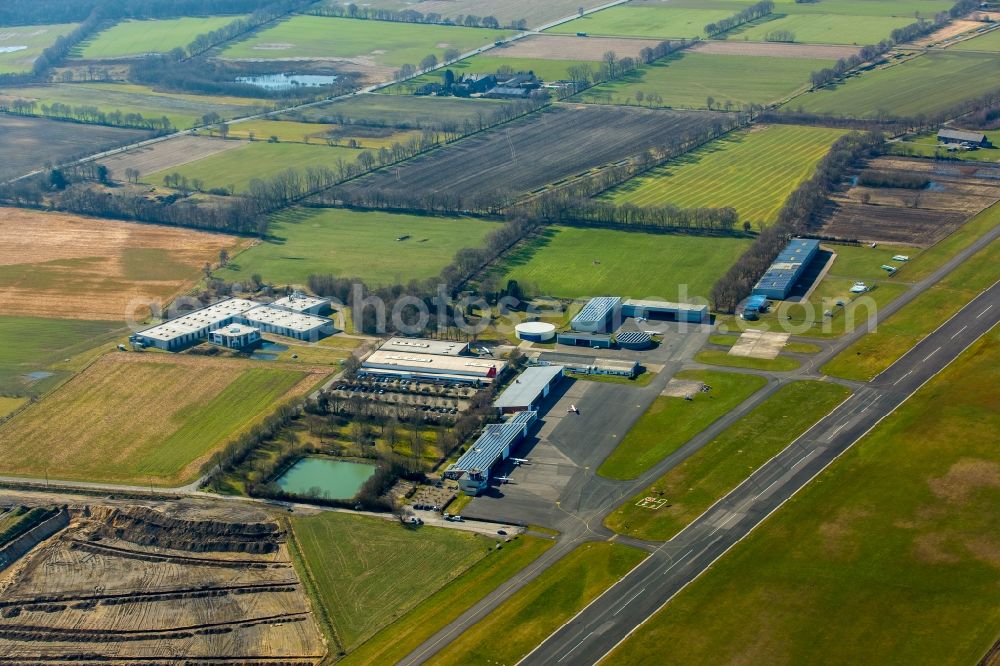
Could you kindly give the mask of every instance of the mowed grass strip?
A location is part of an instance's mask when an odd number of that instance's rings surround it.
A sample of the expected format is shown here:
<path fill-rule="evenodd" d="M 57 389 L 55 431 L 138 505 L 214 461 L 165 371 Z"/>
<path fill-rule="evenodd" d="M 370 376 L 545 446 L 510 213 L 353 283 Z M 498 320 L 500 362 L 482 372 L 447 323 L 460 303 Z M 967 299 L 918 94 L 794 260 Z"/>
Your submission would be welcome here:
<path fill-rule="evenodd" d="M 798 96 L 789 103 L 790 108 L 813 113 L 865 118 L 883 114 L 895 116 L 914 116 L 920 114 L 931 114 L 949 109 L 963 100 L 978 97 L 996 89 L 1000 68 L 1000 60 L 991 54 L 947 52 L 928 52 L 899 63 L 854 75 L 843 83 Z"/>
<path fill-rule="evenodd" d="M 72 23 L 61 24 L 10 26 L 0 28 L 0 49 L 7 49 L 0 53 L 0 74 L 31 72 L 34 61 L 43 51 L 54 43 L 58 37 L 67 35 L 75 29 L 78 24 Z"/>
<path fill-rule="evenodd" d="M 780 355 L 772 359 L 766 359 L 731 355 L 727 352 L 716 350 L 704 350 L 695 355 L 696 362 L 714 365 L 781 372 L 794 370 L 800 367 L 800 363 L 797 359 Z"/>
<path fill-rule="evenodd" d="M 476 246 L 496 224 L 473 218 L 425 216 L 341 209 L 295 209 L 275 216 L 269 229 L 269 238 L 236 256 L 226 268 L 216 272 L 216 276 L 229 281 L 249 281 L 252 275 L 260 274 L 265 280 L 281 284 L 306 285 L 310 274 L 329 274 L 360 279 L 373 285 L 404 284 L 410 280 L 433 277 L 450 262 L 459 249 Z"/>
<path fill-rule="evenodd" d="M 251 181 L 255 179 L 262 180 L 273 177 L 289 169 L 299 170 L 303 176 L 308 166 L 325 167 L 335 171 L 339 162 L 353 163 L 361 151 L 344 147 L 321 145 L 308 145 L 301 143 L 271 143 L 264 141 L 246 142 L 242 146 L 173 168 L 144 176 L 143 181 L 163 185 L 165 176 L 178 173 L 192 180 L 201 180 L 205 188 L 227 188 L 234 192 L 242 192 L 248 189 Z"/>
<path fill-rule="evenodd" d="M 678 449 L 687 441 L 743 402 L 767 383 L 765 378 L 755 375 L 698 370 L 679 372 L 676 379 L 701 382 L 712 387 L 708 392 L 693 391 L 689 401 L 683 397 L 661 396 L 655 401 L 598 469 L 598 475 L 614 479 L 634 479 Z"/>
<path fill-rule="evenodd" d="M 85 59 L 104 59 L 119 58 L 157 53 L 167 53 L 173 49 L 186 47 L 197 35 L 210 32 L 223 27 L 236 20 L 238 16 L 208 16 L 206 17 L 186 17 L 170 19 L 126 20 L 98 33 L 75 49 L 72 56 Z"/>
<path fill-rule="evenodd" d="M 347 656 L 341 663 L 346 665 L 363 664 L 396 663 L 488 594 L 521 571 L 554 545 L 554 541 L 528 536 L 522 536 L 504 544 L 500 550 L 491 550 L 488 555 L 422 602 L 411 611 L 384 629 Z"/>
<path fill-rule="evenodd" d="M 605 525 L 616 532 L 647 540 L 665 541 L 670 539 L 739 484 L 755 470 L 786 447 L 850 395 L 850 390 L 838 384 L 816 381 L 797 381 L 784 386 L 703 448 L 628 501 L 605 519 Z M 640 506 L 639 502 L 649 497 L 667 501 L 665 505 L 657 509 Z"/>
<path fill-rule="evenodd" d="M 292 518 L 292 525 L 306 564 L 318 588 L 318 596 L 344 648 L 350 650 L 404 614 L 488 555 L 494 541 L 471 533 L 431 527 L 413 528 L 391 521 L 345 513 L 326 512 L 313 516 Z"/>
<path fill-rule="evenodd" d="M 808 86 L 811 72 L 833 64 L 833 61 L 808 58 L 786 58 L 763 56 L 750 57 L 692 52 L 673 55 L 634 71 L 620 79 L 593 87 L 572 98 L 583 102 L 628 105 L 651 105 L 695 109 L 707 109 L 709 97 L 714 100 L 712 109 L 724 109 L 727 103 L 735 110 L 746 104 L 765 104 L 777 102 Z M 649 98 L 654 94 L 663 99 L 653 103 Z"/>
<path fill-rule="evenodd" d="M 609 192 L 604 198 L 619 204 L 629 203 L 642 207 L 672 205 L 684 208 L 707 207 L 734 207 L 742 219 L 758 225 L 775 221 L 778 212 L 791 192 L 808 178 L 834 141 L 844 133 L 840 130 L 786 125 L 775 125 L 730 134 L 666 164 Z"/>
<path fill-rule="evenodd" d="M 223 51 L 222 57 L 236 59 L 344 58 L 366 56 L 379 65 L 398 67 L 406 63 L 416 65 L 426 56 L 432 53 L 441 59 L 446 48 L 455 48 L 464 53 L 512 35 L 513 31 L 438 25 L 302 15 L 298 15 L 254 34 L 248 39 L 233 44 Z"/>
<path fill-rule="evenodd" d="M 995 390 L 1000 359 L 1000 332 L 996 328 L 880 424 L 684 590 L 608 657 L 608 663 L 635 664 L 760 663 L 777 664 L 975 664 L 993 647 L 1000 624 L 1000 607 L 996 601 L 1000 536 L 1000 451 L 992 434 L 1000 431 L 1000 393 Z"/>
<path fill-rule="evenodd" d="M 987 33 L 967 40 L 966 39 L 949 47 L 950 50 L 957 51 L 980 51 L 994 53 L 1000 53 L 1000 30 L 994 29 Z"/>
<path fill-rule="evenodd" d="M 196 475 L 200 462 L 214 449 L 267 414 L 269 407 L 308 381 L 306 373 L 277 367 L 259 368 L 240 362 L 225 362 L 194 357 L 172 358 L 157 354 L 137 355 L 117 353 L 105 356 L 45 398 L 0 427 L 0 470 L 9 475 L 109 482 L 172 485 L 188 481 Z M 59 443 L 55 446 L 39 447 L 39 442 Z"/>
<path fill-rule="evenodd" d="M 867 334 L 845 349 L 823 366 L 822 371 L 833 376 L 863 381 L 869 381 L 886 369 L 984 290 L 1000 279 L 1000 240 L 995 240 L 918 297 L 884 321 L 879 321 L 877 330 Z"/>
<path fill-rule="evenodd" d="M 729 33 L 729 38 L 735 40 L 765 41 L 768 34 L 775 31 L 787 31 L 794 34 L 794 41 L 798 43 L 863 45 L 876 43 L 889 38 L 892 31 L 914 22 L 912 14 L 908 17 L 898 16 L 857 16 L 832 14 L 791 14 L 783 16 L 779 14 L 748 24 Z"/>
<path fill-rule="evenodd" d="M 751 241 L 740 238 L 650 234 L 638 232 L 570 227 L 550 227 L 540 237 L 530 240 L 507 255 L 498 267 L 505 279 L 514 279 L 538 294 L 569 298 L 585 297 L 608 293 L 637 298 L 654 297 L 675 301 L 698 297 L 707 298 L 714 284 L 747 248 Z"/>
<path fill-rule="evenodd" d="M 581 545 L 503 603 L 485 618 L 462 634 L 434 658 L 434 663 L 440 666 L 467 664 L 515 664 L 549 635 L 643 560 L 647 556 L 644 551 L 619 544 L 600 542 Z"/>

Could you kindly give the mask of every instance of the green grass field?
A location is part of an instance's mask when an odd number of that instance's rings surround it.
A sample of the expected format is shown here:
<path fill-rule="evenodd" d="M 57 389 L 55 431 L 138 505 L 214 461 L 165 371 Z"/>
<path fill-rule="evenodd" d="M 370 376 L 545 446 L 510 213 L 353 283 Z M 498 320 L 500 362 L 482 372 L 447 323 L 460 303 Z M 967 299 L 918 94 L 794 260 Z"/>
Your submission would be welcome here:
<path fill-rule="evenodd" d="M 434 657 L 434 664 L 441 666 L 472 664 L 514 664 L 586 605 L 647 557 L 644 551 L 619 544 L 600 542 L 581 545 L 508 599 L 482 620 L 466 631 Z"/>
<path fill-rule="evenodd" d="M 550 60 L 535 58 L 516 58 L 479 55 L 455 63 L 448 68 L 458 77 L 462 75 L 477 74 L 493 74 L 503 67 L 510 67 L 514 72 L 531 71 L 544 81 L 566 80 L 572 78 L 568 71 L 570 67 L 580 64 L 591 65 L 595 71 L 599 64 L 593 61 L 573 60 Z M 411 95 L 421 86 L 431 83 L 441 83 L 443 71 L 422 75 L 399 84 L 378 91 L 383 94 Z"/>
<path fill-rule="evenodd" d="M 552 28 L 549 32 L 560 34 L 574 34 L 581 32 L 597 36 L 643 37 L 656 39 L 705 37 L 703 28 L 706 24 L 729 17 L 740 10 L 721 8 L 703 9 L 695 7 L 680 8 L 657 6 L 636 6 L 626 5 L 601 11 Z"/>
<path fill-rule="evenodd" d="M 374 285 L 404 284 L 410 280 L 432 277 L 448 264 L 459 249 L 477 245 L 495 224 L 471 218 L 449 218 L 339 209 L 309 210 L 302 209 L 285 212 L 275 217 L 269 231 L 273 238 L 260 243 L 235 257 L 227 268 L 216 272 L 217 277 L 231 281 L 247 281 L 255 273 L 274 283 L 305 285 L 311 273 L 328 273 L 342 277 L 355 277 Z"/>
<path fill-rule="evenodd" d="M 965 263 L 886 320 L 878 322 L 877 330 L 864 336 L 828 362 L 821 370 L 827 374 L 844 378 L 868 381 L 887 368 L 921 340 L 985 289 L 1000 279 L 1000 242 L 994 241 Z"/>
<path fill-rule="evenodd" d="M 275 367 L 250 368 L 244 363 L 221 363 L 205 359 L 177 360 L 156 354 L 136 358 L 118 352 L 103 358 L 0 427 L 0 468 L 3 474 L 126 483 L 176 485 L 193 479 L 203 461 L 217 447 L 267 414 L 268 409 L 303 381 L 308 381 L 306 373 Z M 38 442 L 59 442 L 59 447 L 39 447 Z"/>
<path fill-rule="evenodd" d="M 409 611 L 487 556 L 494 542 L 475 534 L 431 527 L 411 528 L 395 522 L 356 515 L 327 512 L 314 516 L 293 518 L 292 525 L 311 579 L 315 581 L 319 602 L 332 623 L 339 643 L 349 651 Z"/>
<path fill-rule="evenodd" d="M 843 131 L 823 128 L 776 125 L 757 128 L 748 132 L 735 132 L 708 144 L 611 191 L 604 197 L 619 204 L 628 203 L 643 207 L 669 204 L 681 207 L 734 207 L 742 219 L 750 221 L 759 227 L 761 223 L 772 223 L 790 193 L 811 175 L 816 165 Z"/>
<path fill-rule="evenodd" d="M 735 110 L 748 103 L 765 104 L 779 101 L 808 86 L 811 72 L 831 63 L 824 60 L 765 57 L 751 57 L 698 53 L 684 53 L 674 55 L 642 68 L 618 80 L 592 87 L 572 99 L 593 103 L 650 105 L 649 95 L 658 95 L 663 99 L 652 104 L 657 107 L 706 109 L 709 97 L 713 99 L 713 108 L 725 109 L 728 101 Z"/>
<path fill-rule="evenodd" d="M 396 663 L 494 589 L 503 584 L 528 565 L 554 544 L 553 541 L 527 536 L 522 536 L 505 544 L 500 550 L 495 550 L 422 602 L 411 611 L 394 622 L 350 653 L 342 663 L 346 665 L 386 663 Z"/>
<path fill-rule="evenodd" d="M 0 74 L 29 72 L 32 68 L 34 61 L 45 49 L 53 44 L 57 37 L 67 35 L 74 30 L 78 24 L 71 23 L 67 24 L 55 24 L 6 27 L 0 28 Z"/>
<path fill-rule="evenodd" d="M 992 648 L 1000 625 L 1000 607 L 996 602 L 1000 537 L 1000 450 L 991 434 L 1000 430 L 1000 392 L 996 392 L 996 368 L 1000 366 L 1000 333 L 996 329 L 919 392 L 678 595 L 606 659 L 610 663 L 635 664 L 756 663 L 777 664 L 976 664 Z"/>
<path fill-rule="evenodd" d="M 226 119 L 254 114 L 268 103 L 257 99 L 159 92 L 142 85 L 115 83 L 63 83 L 15 88 L 0 89 L 0 98 L 20 98 L 37 100 L 39 107 L 57 102 L 73 106 L 93 106 L 105 112 L 139 113 L 147 118 L 167 117 L 175 128 L 184 129 L 200 123 L 200 118 L 211 111 Z M 40 108 L 35 112 L 41 114 Z"/>
<path fill-rule="evenodd" d="M 964 40 L 955 44 L 948 49 L 952 51 L 979 51 L 993 53 L 1000 53 L 1000 30 L 995 29 L 987 33 L 968 40 Z"/>
<path fill-rule="evenodd" d="M 161 20 L 125 20 L 106 30 L 100 32 L 80 45 L 73 53 L 74 57 L 85 59 L 110 59 L 137 56 L 153 53 L 167 53 L 175 48 L 184 48 L 198 35 L 216 30 L 236 20 L 238 16 L 210 16 L 206 17 L 189 17 Z"/>
<path fill-rule="evenodd" d="M 780 355 L 773 359 L 764 359 L 729 355 L 726 351 L 714 350 L 706 350 L 696 354 L 695 359 L 698 362 L 713 365 L 778 372 L 790 371 L 799 368 L 801 364 L 797 359 Z"/>
<path fill-rule="evenodd" d="M 619 479 L 635 478 L 678 449 L 687 441 L 748 398 L 766 384 L 766 378 L 754 375 L 699 370 L 682 372 L 675 375 L 678 379 L 703 382 L 713 388 L 708 392 L 693 392 L 690 402 L 682 397 L 659 397 L 632 428 L 614 451 L 597 470 L 600 475 L 608 478 Z"/>
<path fill-rule="evenodd" d="M 251 132 L 257 141 L 267 141 L 273 136 L 282 142 L 301 143 L 309 143 L 319 145 L 327 145 L 327 135 L 332 132 L 338 145 L 346 145 L 349 139 L 354 139 L 360 148 L 377 150 L 382 147 L 390 147 L 394 143 L 405 144 L 411 137 L 420 135 L 418 131 L 398 131 L 391 129 L 374 128 L 370 129 L 346 125 L 265 119 L 237 123 L 230 126 L 229 137 L 249 139 Z"/>
<path fill-rule="evenodd" d="M 443 125 L 459 127 L 466 121 L 476 122 L 480 115 L 487 116 L 498 108 L 510 103 L 499 100 L 471 99 L 448 97 L 432 97 L 400 95 L 363 94 L 286 114 L 290 118 L 315 122 L 339 123 L 414 128 L 430 127 L 439 128 Z"/>
<path fill-rule="evenodd" d="M 40 318 L 0 316 L 0 340 L 5 341 L 0 347 L 0 395 L 7 396 L 37 395 L 66 376 L 66 371 L 61 368 L 62 361 L 108 341 L 123 333 L 122 323 L 115 322 L 44 319 Z M 25 375 L 35 372 L 52 372 L 52 376 L 34 380 Z"/>
<path fill-rule="evenodd" d="M 821 44 L 852 44 L 860 46 L 877 43 L 888 38 L 893 30 L 915 22 L 915 17 L 887 16 L 858 16 L 839 14 L 791 14 L 782 16 L 776 12 L 765 19 L 753 22 L 728 33 L 728 39 L 733 40 L 765 41 L 767 33 L 775 31 L 789 31 L 795 35 L 795 42 Z M 834 3 L 825 1 L 816 5 L 826 6 Z"/>
<path fill-rule="evenodd" d="M 787 106 L 791 109 L 802 109 L 808 112 L 848 117 L 871 117 L 881 113 L 898 116 L 936 113 L 950 108 L 963 100 L 978 97 L 997 88 L 1000 71 L 1000 59 L 987 54 L 947 52 L 933 52 L 924 54 L 894 65 L 861 73 L 836 86 L 804 94 L 792 100 Z"/>
<path fill-rule="evenodd" d="M 143 176 L 143 182 L 164 184 L 164 177 L 178 173 L 192 180 L 198 179 L 204 183 L 204 189 L 222 187 L 234 192 L 242 192 L 247 190 L 252 180 L 270 178 L 290 169 L 298 170 L 304 177 L 306 168 L 312 166 L 323 166 L 336 171 L 336 166 L 341 159 L 345 163 L 354 163 L 361 150 L 322 144 L 308 145 L 301 143 L 269 143 L 265 141 L 245 141 L 240 147 L 215 154 L 196 161 L 155 173 Z"/>
<path fill-rule="evenodd" d="M 750 241 L 745 239 L 646 234 L 639 232 L 569 227 L 549 227 L 543 236 L 509 253 L 499 268 L 507 279 L 514 279 L 538 294 L 569 298 L 585 297 L 603 293 L 613 293 L 628 297 L 656 297 L 675 301 L 698 297 L 707 298 L 713 285 L 748 247 Z"/>
<path fill-rule="evenodd" d="M 665 541 L 670 539 L 746 478 L 752 472 L 778 453 L 850 395 L 850 391 L 841 385 L 817 381 L 799 381 L 786 385 L 711 442 L 628 501 L 605 519 L 605 524 L 614 531 L 647 540 Z M 647 496 L 666 500 L 667 504 L 658 509 L 645 508 L 637 504 Z"/>
<path fill-rule="evenodd" d="M 446 48 L 455 48 L 464 53 L 512 35 L 512 31 L 437 25 L 299 15 L 256 33 L 246 40 L 235 43 L 223 51 L 222 57 L 236 59 L 340 58 L 366 56 L 379 65 L 397 67 L 407 63 L 417 65 L 426 56 L 432 53 L 441 59 Z"/>

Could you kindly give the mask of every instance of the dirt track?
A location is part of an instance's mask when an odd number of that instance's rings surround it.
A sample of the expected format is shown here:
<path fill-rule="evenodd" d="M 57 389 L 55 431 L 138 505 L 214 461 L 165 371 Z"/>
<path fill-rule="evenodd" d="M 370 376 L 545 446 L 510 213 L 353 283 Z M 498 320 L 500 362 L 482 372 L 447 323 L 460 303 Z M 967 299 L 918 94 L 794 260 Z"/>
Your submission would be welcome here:
<path fill-rule="evenodd" d="M 601 37 L 590 37 L 584 38 L 568 35 L 553 35 L 546 34 L 531 36 L 504 47 L 493 50 L 490 56 L 514 58 L 535 58 L 555 60 L 570 60 L 601 61 L 605 52 L 612 51 L 619 57 L 637 57 L 643 48 L 657 46 L 659 40 Z"/>
<path fill-rule="evenodd" d="M 100 160 L 100 164 L 107 166 L 115 179 L 121 181 L 125 181 L 125 170 L 131 168 L 139 170 L 141 176 L 180 166 L 243 145 L 242 141 L 188 135 L 184 135 Z"/>
<path fill-rule="evenodd" d="M 74 319 L 125 321 L 136 304 L 145 304 L 134 310 L 138 315 L 147 312 L 149 303 L 161 304 L 192 284 L 204 263 L 218 261 L 219 250 L 226 248 L 232 255 L 248 241 L 233 236 L 162 226 L 11 208 L 0 208 L 0 233 L 5 240 L 0 246 L 0 311 L 6 314 Z"/>

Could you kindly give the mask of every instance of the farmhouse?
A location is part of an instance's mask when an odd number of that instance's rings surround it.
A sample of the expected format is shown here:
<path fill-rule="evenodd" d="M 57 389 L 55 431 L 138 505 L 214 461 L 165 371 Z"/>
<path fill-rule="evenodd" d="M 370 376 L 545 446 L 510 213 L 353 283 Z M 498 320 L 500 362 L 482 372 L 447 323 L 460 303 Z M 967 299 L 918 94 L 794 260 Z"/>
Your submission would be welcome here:
<path fill-rule="evenodd" d="M 488 487 L 491 472 L 496 465 L 510 456 L 512 449 L 526 437 L 537 418 L 537 411 L 520 411 L 503 423 L 486 425 L 480 436 L 458 460 L 447 468 L 443 475 L 447 478 L 458 480 L 460 488 L 465 494 L 474 496 Z"/>
<path fill-rule="evenodd" d="M 392 377 L 447 383 L 477 383 L 490 384 L 506 367 L 506 362 L 501 360 L 470 357 L 436 355 L 411 351 L 402 352 L 379 349 L 371 354 L 362 364 L 359 374 L 371 376 Z"/>
<path fill-rule="evenodd" d="M 525 369 L 519 377 L 502 392 L 494 402 L 494 407 L 504 414 L 514 413 L 522 411 L 538 411 L 538 406 L 550 393 L 563 377 L 563 367 L 555 364 L 550 366 L 535 366 Z"/>
<path fill-rule="evenodd" d="M 776 300 L 783 300 L 787 298 L 806 269 L 819 250 L 819 241 L 811 239 L 793 239 L 778 256 L 753 289 L 752 294 Z"/>
<path fill-rule="evenodd" d="M 571 321 L 570 326 L 572 330 L 578 332 L 601 333 L 613 330 L 615 321 L 620 315 L 621 298 L 612 296 L 592 298 Z"/>
<path fill-rule="evenodd" d="M 171 351 L 177 351 L 206 340 L 232 347 L 242 340 L 248 340 L 252 336 L 248 330 L 231 336 L 224 332 L 217 336 L 210 336 L 236 324 L 257 330 L 258 340 L 261 331 L 277 334 L 305 341 L 313 341 L 335 332 L 332 321 L 323 317 L 298 313 L 244 299 L 230 298 L 136 333 L 129 338 L 131 343 Z"/>
<path fill-rule="evenodd" d="M 987 136 L 983 133 L 958 130 L 943 128 L 938 132 L 937 136 L 938 142 L 949 144 L 966 144 L 981 147 L 990 147 L 991 144 Z"/>
<path fill-rule="evenodd" d="M 531 91 L 526 88 L 515 88 L 498 86 L 485 93 L 484 97 L 491 99 L 525 99 L 529 97 Z"/>
<path fill-rule="evenodd" d="M 708 306 L 652 300 L 627 299 L 622 305 L 621 310 L 622 316 L 626 317 L 694 323 L 701 323 L 708 320 Z"/>

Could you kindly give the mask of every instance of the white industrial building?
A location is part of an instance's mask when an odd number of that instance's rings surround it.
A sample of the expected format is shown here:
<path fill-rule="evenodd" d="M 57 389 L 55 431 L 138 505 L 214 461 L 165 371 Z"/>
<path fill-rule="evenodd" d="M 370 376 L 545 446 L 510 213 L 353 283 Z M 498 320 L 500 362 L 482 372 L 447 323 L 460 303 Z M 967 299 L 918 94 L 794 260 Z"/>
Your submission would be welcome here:
<path fill-rule="evenodd" d="M 292 295 L 284 297 L 273 302 L 270 306 L 300 314 L 322 315 L 331 311 L 331 303 L 330 299 L 308 295 L 301 292 L 294 292 Z"/>
<path fill-rule="evenodd" d="M 469 345 L 465 342 L 416 338 L 392 337 L 379 346 L 379 351 L 425 354 L 447 356 L 459 356 L 467 353 Z"/>
<path fill-rule="evenodd" d="M 210 339 L 210 334 L 235 324 L 306 341 L 313 341 L 335 332 L 333 322 L 329 319 L 312 315 L 305 315 L 260 304 L 246 299 L 230 298 L 138 332 L 130 336 L 130 341 L 134 344 L 171 351 L 177 351 Z"/>
<path fill-rule="evenodd" d="M 384 376 L 437 382 L 490 384 L 506 367 L 506 362 L 498 359 L 483 359 L 476 357 L 447 356 L 421 353 L 392 351 L 381 348 L 370 355 L 362 364 L 359 373 L 374 376 Z"/>
<path fill-rule="evenodd" d="M 253 346 L 262 340 L 259 328 L 234 323 L 209 333 L 209 340 L 211 343 L 232 349 L 244 349 Z"/>
<path fill-rule="evenodd" d="M 538 366 L 526 368 L 497 398 L 494 402 L 494 407 L 504 414 L 515 413 L 521 411 L 539 411 L 539 406 L 563 377 L 563 366 Z"/>

